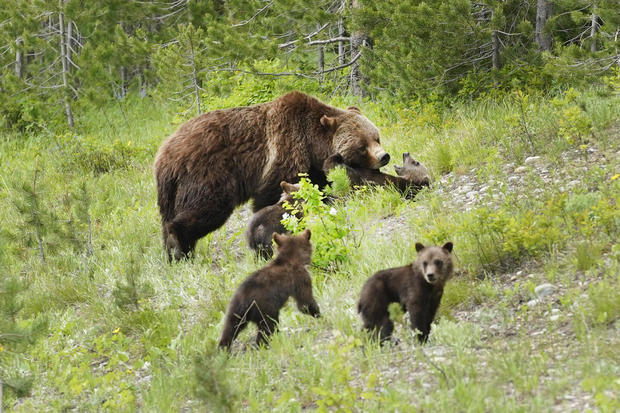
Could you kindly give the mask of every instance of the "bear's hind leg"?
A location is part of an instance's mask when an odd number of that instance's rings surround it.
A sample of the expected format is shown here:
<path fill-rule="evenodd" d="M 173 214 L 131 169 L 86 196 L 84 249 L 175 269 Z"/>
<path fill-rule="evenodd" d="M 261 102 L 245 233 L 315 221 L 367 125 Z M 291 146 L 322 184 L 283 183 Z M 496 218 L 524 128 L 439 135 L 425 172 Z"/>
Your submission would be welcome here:
<path fill-rule="evenodd" d="M 219 343 L 220 348 L 224 347 L 229 349 L 236 338 L 241 331 L 247 326 L 248 322 L 245 317 L 239 318 L 237 315 L 227 316 L 225 324 Z"/>
<path fill-rule="evenodd" d="M 259 346 L 264 345 L 266 348 L 268 345 L 269 336 L 274 333 L 278 330 L 278 320 L 277 315 L 274 319 L 268 316 L 264 316 L 258 323 L 258 332 L 256 338 L 256 345 Z"/>

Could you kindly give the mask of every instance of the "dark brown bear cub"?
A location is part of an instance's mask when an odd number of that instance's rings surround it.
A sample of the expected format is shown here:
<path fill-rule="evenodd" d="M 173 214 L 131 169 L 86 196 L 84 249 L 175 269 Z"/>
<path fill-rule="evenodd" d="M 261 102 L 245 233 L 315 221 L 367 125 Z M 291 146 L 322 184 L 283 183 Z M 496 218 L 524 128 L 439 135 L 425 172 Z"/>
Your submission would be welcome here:
<path fill-rule="evenodd" d="M 290 296 L 294 298 L 300 311 L 315 317 L 320 317 L 320 310 L 313 296 L 310 274 L 307 267 L 310 263 L 312 249 L 310 241 L 311 231 L 308 229 L 296 236 L 273 234 L 278 250 L 276 258 L 266 266 L 250 275 L 238 288 L 229 305 L 219 346 L 229 348 L 236 337 L 251 321 L 258 326 L 258 333 L 256 339 L 257 345 L 266 343 L 270 335 L 277 330 L 280 310 Z"/>
<path fill-rule="evenodd" d="M 299 184 L 290 184 L 283 180 L 280 184 L 283 191 L 280 199 L 276 204 L 265 207 L 260 210 L 253 215 L 247 228 L 245 234 L 248 246 L 264 259 L 269 259 L 273 255 L 272 238 L 273 233 L 277 233 L 282 234 L 287 232 L 284 226 L 281 222 L 283 215 L 287 212 L 283 205 L 285 202 L 294 203 L 294 199 L 292 193 L 297 191 L 301 188 Z"/>
<path fill-rule="evenodd" d="M 430 186 L 430 176 L 426 167 L 407 153 L 403 153 L 403 166 L 394 166 L 397 176 L 386 174 L 376 169 L 353 167 L 345 164 L 341 154 L 333 154 L 324 161 L 323 168 L 326 175 L 331 169 L 337 167 L 344 167 L 352 186 L 371 185 L 393 185 L 397 190 L 408 198 L 413 198 L 424 187 Z"/>
<path fill-rule="evenodd" d="M 363 319 L 364 327 L 378 337 L 382 343 L 389 339 L 393 331 L 394 325 L 389 317 L 388 306 L 392 303 L 400 303 L 403 312 L 409 312 L 411 328 L 418 331 L 417 336 L 420 342 L 425 342 L 428 338 L 433 320 L 440 303 L 445 283 L 450 279 L 453 273 L 453 265 L 451 255 L 453 245 L 450 241 L 440 247 L 424 247 L 420 242 L 415 245 L 418 255 L 415 261 L 409 265 L 380 271 L 369 278 L 363 287 L 358 305 L 358 311 Z"/>

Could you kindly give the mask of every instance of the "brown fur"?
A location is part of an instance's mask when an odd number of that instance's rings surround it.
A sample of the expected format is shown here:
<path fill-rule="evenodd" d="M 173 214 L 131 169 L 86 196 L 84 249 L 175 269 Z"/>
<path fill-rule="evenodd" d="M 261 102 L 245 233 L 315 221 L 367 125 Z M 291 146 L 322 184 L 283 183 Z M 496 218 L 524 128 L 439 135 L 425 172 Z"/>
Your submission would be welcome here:
<path fill-rule="evenodd" d="M 440 247 L 424 247 L 421 243 L 416 243 L 416 248 L 418 255 L 415 261 L 409 265 L 380 271 L 369 278 L 363 287 L 358 305 L 358 311 L 361 315 L 364 324 L 364 328 L 380 339 L 382 343 L 390 338 L 395 324 L 389 319 L 388 306 L 392 303 L 399 303 L 404 312 L 409 312 L 411 328 L 418 331 L 417 336 L 420 342 L 425 342 L 429 335 L 432 322 L 439 306 L 445 284 L 451 277 L 453 273 L 453 265 L 451 255 L 453 244 L 449 242 Z"/>
<path fill-rule="evenodd" d="M 297 182 L 299 172 L 307 173 L 312 181 L 322 187 L 327 183 L 322 167 L 326 158 L 333 153 L 340 153 L 346 164 L 357 167 L 378 168 L 389 162 L 389 155 L 381 148 L 378 129 L 356 109 L 344 110 L 327 105 L 312 97 L 299 92 L 291 92 L 267 103 L 208 112 L 186 122 L 162 144 L 156 156 L 154 168 L 158 189 L 158 201 L 162 222 L 163 242 L 170 258 L 181 259 L 194 250 L 197 240 L 223 225 L 235 207 L 252 198 L 255 211 L 277 202 L 280 192 L 280 181 Z"/>
<path fill-rule="evenodd" d="M 245 233 L 246 239 L 248 246 L 264 259 L 269 259 L 273 255 L 272 236 L 275 233 L 281 234 L 288 233 L 281 221 L 284 214 L 288 212 L 283 206 L 286 201 L 291 205 L 295 202 L 292 193 L 300 189 L 299 184 L 292 184 L 282 181 L 280 185 L 283 191 L 280 200 L 275 204 L 261 209 L 252 216 Z M 298 218 L 302 218 L 303 213 L 299 212 Z"/>
<path fill-rule="evenodd" d="M 307 267 L 310 263 L 312 249 L 310 241 L 311 231 L 307 229 L 299 235 L 293 236 L 274 234 L 273 237 L 278 247 L 278 253 L 275 259 L 266 266 L 250 275 L 238 288 L 229 305 L 219 346 L 229 348 L 236 337 L 250 321 L 258 325 L 258 333 L 256 339 L 256 345 L 265 344 L 270 335 L 276 331 L 279 318 L 279 312 L 290 296 L 295 299 L 299 310 L 314 317 L 320 317 L 320 310 L 313 296 L 311 280 Z"/>
<path fill-rule="evenodd" d="M 334 154 L 327 158 L 323 165 L 323 169 L 326 174 L 333 168 L 340 166 L 345 168 L 352 186 L 369 185 L 379 185 L 384 186 L 389 185 L 393 186 L 408 198 L 412 198 L 425 186 L 430 186 L 430 177 L 427 168 L 418 161 L 410 157 L 409 153 L 403 153 L 403 166 L 394 166 L 398 176 L 386 174 L 376 169 L 353 167 L 347 165 L 339 154 Z"/>

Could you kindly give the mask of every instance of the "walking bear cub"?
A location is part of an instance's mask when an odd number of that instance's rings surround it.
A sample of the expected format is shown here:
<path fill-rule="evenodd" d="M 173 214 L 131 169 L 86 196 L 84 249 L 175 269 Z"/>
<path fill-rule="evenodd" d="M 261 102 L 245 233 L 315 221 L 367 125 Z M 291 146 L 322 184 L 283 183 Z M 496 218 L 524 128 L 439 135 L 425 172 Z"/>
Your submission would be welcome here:
<path fill-rule="evenodd" d="M 310 241 L 311 231 L 307 229 L 297 236 L 281 235 L 274 232 L 273 237 L 278 249 L 276 258 L 263 268 L 251 274 L 238 288 L 231 301 L 226 315 L 224 327 L 219 343 L 220 347 L 230 348 L 231 344 L 240 332 L 251 322 L 255 323 L 259 329 L 256 339 L 256 345 L 266 344 L 269 336 L 277 330 L 280 310 L 291 295 L 295 300 L 299 310 L 314 317 L 320 317 L 320 311 L 318 305 L 313 296 L 311 278 L 307 267 L 310 263 L 312 249 Z"/>
<path fill-rule="evenodd" d="M 280 200 L 275 204 L 263 208 L 253 215 L 247 228 L 245 234 L 248 246 L 256 252 L 260 256 L 265 259 L 271 258 L 273 254 L 272 239 L 273 233 L 282 234 L 288 232 L 281 222 L 283 215 L 287 212 L 283 206 L 284 202 L 288 202 L 293 205 L 294 200 L 292 194 L 300 189 L 300 184 L 291 184 L 283 180 L 280 184 L 283 191 Z"/>
<path fill-rule="evenodd" d="M 358 311 L 361 315 L 364 324 L 364 328 L 379 338 L 382 344 L 391 337 L 395 324 L 389 319 L 388 306 L 392 303 L 400 303 L 403 312 L 409 312 L 411 328 L 418 331 L 417 336 L 418 340 L 423 343 L 428 339 L 432 322 L 439 306 L 445 284 L 451 277 L 453 273 L 453 265 L 451 253 L 453 248 L 452 242 L 448 242 L 441 247 L 426 247 L 420 243 L 416 243 L 417 258 L 412 264 L 405 266 L 383 270 L 378 272 L 368 279 L 362 289 L 360 299 L 358 303 Z"/>

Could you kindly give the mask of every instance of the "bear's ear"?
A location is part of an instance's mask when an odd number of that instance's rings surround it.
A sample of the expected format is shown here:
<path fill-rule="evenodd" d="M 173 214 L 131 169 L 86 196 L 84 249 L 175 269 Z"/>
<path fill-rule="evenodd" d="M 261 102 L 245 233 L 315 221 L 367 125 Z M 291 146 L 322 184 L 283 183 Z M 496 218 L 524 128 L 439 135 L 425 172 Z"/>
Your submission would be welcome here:
<path fill-rule="evenodd" d="M 396 174 L 400 176 L 403 171 L 403 167 L 402 166 L 394 165 L 394 169 L 396 173 Z"/>
<path fill-rule="evenodd" d="M 281 246 L 283 241 L 283 237 L 279 234 L 276 232 L 274 232 L 273 235 L 273 239 L 278 246 Z"/>
<path fill-rule="evenodd" d="M 323 115 L 320 120 L 321 125 L 328 129 L 333 130 L 335 130 L 337 125 L 337 121 L 336 117 L 328 117 L 327 115 Z"/>
<path fill-rule="evenodd" d="M 304 230 L 301 235 L 307 240 L 310 240 L 311 236 L 311 232 L 308 228 Z"/>
<path fill-rule="evenodd" d="M 408 152 L 404 152 L 406 153 L 403 153 L 403 163 L 406 163 L 408 158 L 410 158 L 410 154 Z"/>
<path fill-rule="evenodd" d="M 424 245 L 418 242 L 415 245 L 416 251 L 419 252 L 423 249 L 425 248 Z"/>
<path fill-rule="evenodd" d="M 452 252 L 453 248 L 453 243 L 451 242 L 447 242 L 441 247 L 444 249 L 448 251 L 448 252 Z"/>
<path fill-rule="evenodd" d="M 297 190 L 296 186 L 285 181 L 282 181 L 280 185 L 284 192 L 288 193 L 286 194 L 291 194 L 292 192 L 296 192 Z"/>
<path fill-rule="evenodd" d="M 347 109 L 347 110 L 358 113 L 358 114 L 362 114 L 361 113 L 360 109 L 355 106 L 349 106 Z"/>

